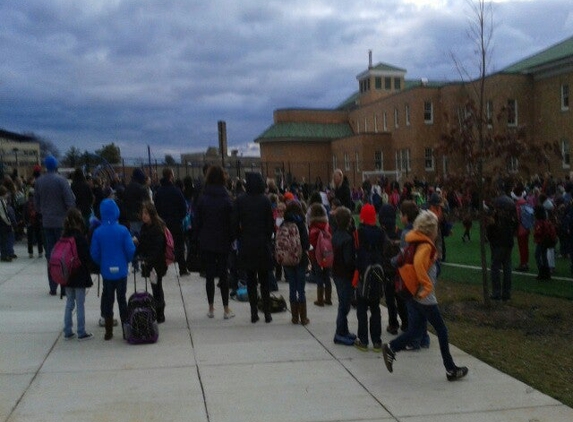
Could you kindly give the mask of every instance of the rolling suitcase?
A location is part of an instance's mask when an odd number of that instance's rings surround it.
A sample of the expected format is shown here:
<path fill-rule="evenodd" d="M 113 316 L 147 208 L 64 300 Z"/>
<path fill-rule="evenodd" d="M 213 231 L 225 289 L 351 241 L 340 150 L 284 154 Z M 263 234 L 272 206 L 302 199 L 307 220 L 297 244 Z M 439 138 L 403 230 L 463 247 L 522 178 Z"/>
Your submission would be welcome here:
<path fill-rule="evenodd" d="M 155 301 L 153 297 L 147 290 L 147 278 L 145 278 L 145 291 L 137 291 L 136 282 L 136 275 L 134 271 L 134 293 L 128 298 L 128 313 L 127 320 L 124 326 L 125 339 L 131 344 L 146 344 L 158 342 L 158 331 L 157 316 L 155 306 Z"/>

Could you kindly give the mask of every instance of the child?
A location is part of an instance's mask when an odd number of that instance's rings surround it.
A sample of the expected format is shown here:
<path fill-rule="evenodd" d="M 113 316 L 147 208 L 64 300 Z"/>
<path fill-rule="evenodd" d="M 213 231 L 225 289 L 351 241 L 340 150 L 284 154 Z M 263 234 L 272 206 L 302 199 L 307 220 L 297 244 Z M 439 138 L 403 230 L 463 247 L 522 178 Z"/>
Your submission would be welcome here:
<path fill-rule="evenodd" d="M 334 283 L 336 287 L 338 298 L 338 310 L 336 324 L 336 330 L 334 338 L 334 343 L 352 346 L 357 338 L 355 334 L 349 332 L 347 316 L 350 310 L 351 304 L 351 298 L 353 289 L 352 284 L 352 280 L 355 269 L 355 251 L 353 234 L 352 215 L 349 209 L 345 207 L 338 207 L 335 212 L 334 216 L 337 222 L 336 229 L 333 234 L 332 240 L 334 255 L 334 261 L 332 272 Z"/>
<path fill-rule="evenodd" d="M 413 230 L 407 234 L 405 240 L 409 243 L 417 243 L 418 245 L 414 255 L 412 264 L 406 264 L 399 269 L 400 274 L 413 297 L 407 300 L 409 318 L 407 331 L 389 343 L 383 345 L 383 353 L 385 364 L 389 372 L 393 372 L 393 363 L 396 353 L 405 349 L 412 340 L 421 336 L 423 332 L 423 322 L 426 318 L 436 331 L 439 341 L 442 358 L 446 371 L 447 381 L 453 381 L 465 377 L 468 372 L 468 367 L 457 367 L 454 362 L 449 349 L 448 332 L 439 310 L 434 289 L 437 271 L 436 264 L 437 252 L 434 242 L 438 234 L 438 219 L 433 212 L 425 210 L 420 212 L 413 225 Z"/>
<path fill-rule="evenodd" d="M 34 189 L 30 188 L 28 195 L 28 200 L 24 206 L 24 219 L 26 227 L 29 258 L 34 258 L 33 249 L 34 241 L 37 245 L 38 251 L 38 257 L 42 257 L 43 253 L 42 219 L 40 214 L 36 211 L 33 197 L 34 193 Z"/>
<path fill-rule="evenodd" d="M 537 205 L 534 209 L 535 220 L 534 231 L 534 243 L 536 244 L 535 253 L 535 257 L 538 270 L 537 280 L 551 280 L 551 274 L 547 254 L 548 249 L 555 247 L 557 237 L 555 228 L 552 222 L 547 217 L 547 213 L 543 205 Z"/>
<path fill-rule="evenodd" d="M 129 231 L 126 227 L 119 224 L 119 208 L 113 199 L 104 199 L 100 205 L 101 224 L 93 233 L 90 249 L 91 256 L 95 263 L 99 265 L 103 281 L 102 304 L 103 315 L 105 320 L 105 333 L 104 340 L 110 340 L 113 336 L 113 308 L 115 295 L 117 299 L 121 322 L 125 323 L 127 319 L 127 302 L 126 297 L 128 265 L 134 257 L 135 246 Z"/>
<path fill-rule="evenodd" d="M 0 185 L 0 260 L 3 262 L 12 262 L 12 254 L 10 250 L 10 236 L 13 235 L 13 229 L 12 222 L 10 218 L 8 206 L 6 196 L 7 198 L 8 190 L 2 185 Z"/>
<path fill-rule="evenodd" d="M 330 231 L 326 211 L 321 202 L 312 204 L 307 215 L 309 223 L 309 239 L 311 247 L 309 254 L 312 267 L 311 273 L 317 285 L 317 300 L 313 303 L 317 306 L 322 307 L 325 305 L 332 305 L 332 284 L 330 278 L 330 269 L 320 267 L 315 256 L 315 251 L 317 247 L 318 238 L 321 231 Z"/>
<path fill-rule="evenodd" d="M 464 232 L 462 237 L 462 241 L 465 243 L 467 239 L 467 241 L 471 241 L 470 233 L 473 223 L 472 219 L 471 212 L 468 211 L 464 216 L 462 223 L 464 228 Z"/>
<path fill-rule="evenodd" d="M 64 319 L 64 339 L 67 340 L 73 339 L 76 335 L 73 331 L 72 313 L 76 306 L 77 330 L 77 335 L 78 341 L 85 341 L 93 338 L 93 334 L 85 331 L 85 290 L 93 285 L 88 266 L 90 259 L 89 247 L 85 233 L 85 227 L 84 220 L 80 211 L 75 208 L 71 208 L 67 213 L 64 223 L 62 237 L 74 237 L 77 251 L 81 265 L 76 273 L 71 275 L 65 288 L 66 298 L 66 303 Z"/>
<path fill-rule="evenodd" d="M 152 292 L 155 302 L 157 317 L 157 323 L 161 323 L 165 322 L 165 317 L 164 313 L 165 305 L 164 293 L 162 285 L 162 278 L 166 275 L 167 267 L 165 256 L 166 241 L 165 238 L 165 224 L 162 219 L 158 216 L 157 211 L 153 203 L 147 201 L 142 204 L 142 213 L 141 217 L 143 224 L 138 238 L 134 239 L 137 246 L 137 253 L 143 261 L 142 272 L 142 277 L 151 277 L 151 284 Z M 151 275 L 153 270 L 156 275 Z"/>
<path fill-rule="evenodd" d="M 370 204 L 365 204 L 362 208 L 360 214 L 360 223 L 357 233 L 358 241 L 356 265 L 361 280 L 364 278 L 365 272 L 368 266 L 375 263 L 382 264 L 383 248 L 386 241 L 386 236 L 384 232 L 380 227 L 376 226 L 376 212 L 374 206 Z M 368 299 L 357 295 L 358 338 L 354 342 L 355 347 L 362 351 L 368 351 L 368 333 L 370 330 L 370 335 L 373 345 L 373 351 L 377 352 L 381 352 L 381 325 L 380 296 L 376 299 Z M 369 323 L 367 313 L 369 309 L 371 314 Z"/>

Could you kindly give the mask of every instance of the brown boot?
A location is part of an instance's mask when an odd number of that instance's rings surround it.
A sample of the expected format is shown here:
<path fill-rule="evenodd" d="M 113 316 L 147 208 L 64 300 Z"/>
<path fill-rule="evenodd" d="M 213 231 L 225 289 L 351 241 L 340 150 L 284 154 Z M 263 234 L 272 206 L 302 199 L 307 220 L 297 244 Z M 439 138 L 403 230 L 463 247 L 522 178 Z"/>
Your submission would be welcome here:
<path fill-rule="evenodd" d="M 324 304 L 328 305 L 332 305 L 332 284 L 328 284 L 326 285 L 325 286 L 325 297 Z"/>
<path fill-rule="evenodd" d="M 302 325 L 306 325 L 310 322 L 308 318 L 307 317 L 307 306 L 306 301 L 298 304 L 299 313 L 300 317 L 300 324 Z"/>
<path fill-rule="evenodd" d="M 291 322 L 294 324 L 298 324 L 299 322 L 299 304 L 296 302 L 291 302 L 290 305 L 291 309 L 291 313 L 292 317 Z"/>
<path fill-rule="evenodd" d="M 107 340 L 105 341 L 112 339 L 113 335 L 113 318 L 105 318 L 105 331 L 104 340 Z"/>
<path fill-rule="evenodd" d="M 322 286 L 317 286 L 317 300 L 313 303 L 317 306 L 322 307 L 324 306 L 324 287 Z"/>

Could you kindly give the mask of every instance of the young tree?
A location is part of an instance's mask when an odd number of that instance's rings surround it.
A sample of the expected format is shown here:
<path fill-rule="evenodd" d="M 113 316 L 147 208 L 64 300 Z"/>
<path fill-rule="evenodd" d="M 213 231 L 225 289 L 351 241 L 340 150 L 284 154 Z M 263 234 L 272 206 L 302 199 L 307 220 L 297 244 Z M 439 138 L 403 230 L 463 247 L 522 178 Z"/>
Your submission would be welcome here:
<path fill-rule="evenodd" d="M 484 304 L 490 306 L 486 248 L 486 216 L 483 204 L 485 198 L 492 198 L 497 195 L 496 182 L 507 173 L 508 165 L 512 162 L 526 163 L 533 162 L 538 165 L 547 164 L 551 154 L 560 154 L 557 144 L 532 139 L 527 136 L 528 132 L 525 126 L 508 127 L 507 118 L 513 111 L 504 106 L 494 119 L 486 114 L 486 83 L 488 64 L 491 53 L 490 47 L 493 34 L 493 14 L 491 3 L 481 0 L 467 0 L 472 12 L 469 35 L 476 44 L 476 53 L 478 57 L 479 75 L 477 79 L 462 84 L 460 91 L 460 98 L 464 99 L 455 118 L 447 115 L 448 131 L 443 134 L 436 150 L 451 158 L 458 158 L 465 173 L 454 177 L 448 175 L 449 182 L 460 186 L 461 180 L 472 180 L 478 195 L 480 236 L 480 247 Z M 467 79 L 469 73 L 453 55 L 452 56 L 463 81 Z"/>
<path fill-rule="evenodd" d="M 168 154 L 166 154 L 164 159 L 164 163 L 169 166 L 175 166 L 176 164 L 176 162 L 172 155 Z"/>

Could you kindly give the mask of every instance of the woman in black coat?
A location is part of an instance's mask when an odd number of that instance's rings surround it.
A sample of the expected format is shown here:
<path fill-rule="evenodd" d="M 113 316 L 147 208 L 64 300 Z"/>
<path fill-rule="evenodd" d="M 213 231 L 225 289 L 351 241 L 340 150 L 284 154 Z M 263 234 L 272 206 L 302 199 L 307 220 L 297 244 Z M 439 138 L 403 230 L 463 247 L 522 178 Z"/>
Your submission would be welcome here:
<path fill-rule="evenodd" d="M 227 265 L 231 248 L 232 234 L 231 222 L 233 209 L 233 204 L 230 196 L 225 186 L 226 182 L 226 176 L 224 170 L 219 166 L 211 166 L 207 171 L 203 191 L 198 201 L 195 217 L 195 221 L 198 232 L 199 247 L 206 272 L 206 287 L 209 309 L 207 315 L 210 319 L 214 317 L 214 298 L 215 286 L 214 279 L 218 276 L 224 311 L 224 319 L 229 319 L 235 316 L 229 307 L 229 285 Z"/>
<path fill-rule="evenodd" d="M 256 323 L 259 319 L 257 305 L 257 280 L 260 286 L 265 322 L 270 323 L 272 319 L 270 312 L 269 289 L 269 271 L 273 268 L 272 253 L 272 238 L 274 231 L 274 221 L 270 199 L 265 194 L 265 183 L 261 175 L 257 173 L 246 173 L 246 192 L 238 197 L 235 204 L 233 226 L 236 233 L 238 244 L 238 267 L 244 269 L 247 275 L 247 286 L 251 312 L 251 322 Z"/>

